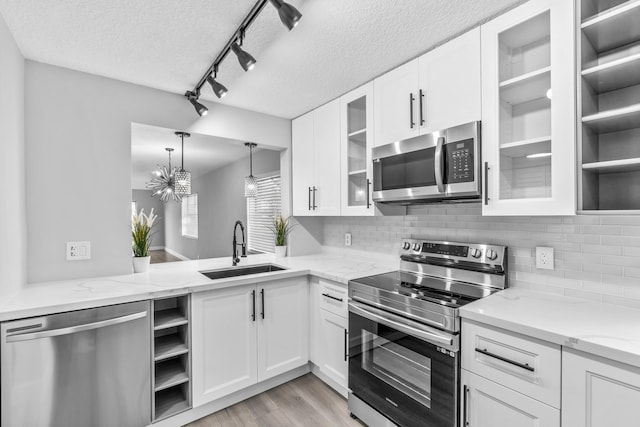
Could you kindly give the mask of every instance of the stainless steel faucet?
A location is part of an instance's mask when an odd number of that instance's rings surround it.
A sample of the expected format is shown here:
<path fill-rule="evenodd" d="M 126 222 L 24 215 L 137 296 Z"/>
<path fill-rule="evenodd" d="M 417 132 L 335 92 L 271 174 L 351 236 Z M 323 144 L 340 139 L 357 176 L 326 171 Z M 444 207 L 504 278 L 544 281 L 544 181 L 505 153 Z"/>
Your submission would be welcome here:
<path fill-rule="evenodd" d="M 243 223 L 239 220 L 234 224 L 233 238 L 232 265 L 235 266 L 240 262 L 240 258 L 238 257 L 237 250 L 237 246 L 241 244 L 242 250 L 241 258 L 247 257 L 246 252 L 246 243 Z M 238 244 L 236 237 L 237 228 L 239 225 L 242 233 L 242 243 Z"/>

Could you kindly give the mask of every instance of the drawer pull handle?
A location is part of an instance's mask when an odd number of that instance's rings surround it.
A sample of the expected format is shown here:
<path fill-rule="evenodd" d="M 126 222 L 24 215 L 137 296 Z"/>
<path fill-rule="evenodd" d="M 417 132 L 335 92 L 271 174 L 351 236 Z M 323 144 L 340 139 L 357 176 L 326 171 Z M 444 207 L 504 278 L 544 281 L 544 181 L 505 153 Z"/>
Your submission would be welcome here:
<path fill-rule="evenodd" d="M 343 299 L 341 298 L 336 297 L 326 293 L 323 293 L 322 296 L 335 300 L 341 302 L 343 302 Z"/>
<path fill-rule="evenodd" d="M 492 353 L 485 349 L 476 348 L 475 351 L 487 356 L 521 368 L 531 372 L 535 372 L 535 369 L 527 364 L 516 362 L 496 354 Z"/>

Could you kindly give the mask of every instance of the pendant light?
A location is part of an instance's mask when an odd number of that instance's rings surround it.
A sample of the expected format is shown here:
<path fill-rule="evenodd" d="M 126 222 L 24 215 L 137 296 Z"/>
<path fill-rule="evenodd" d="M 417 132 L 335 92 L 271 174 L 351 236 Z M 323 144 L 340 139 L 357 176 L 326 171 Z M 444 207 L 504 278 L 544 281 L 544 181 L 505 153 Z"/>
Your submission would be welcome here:
<path fill-rule="evenodd" d="M 245 178 L 245 197 L 249 198 L 253 198 L 257 197 L 257 182 L 255 178 L 252 174 L 252 150 L 258 145 L 254 143 L 245 143 L 245 146 L 249 147 L 250 151 L 250 175 Z"/>
<path fill-rule="evenodd" d="M 169 155 L 169 166 L 158 167 L 157 171 L 154 172 L 154 176 L 151 181 L 146 184 L 146 187 L 153 190 L 152 197 L 158 196 L 160 200 L 166 203 L 171 198 L 177 202 L 181 201 L 182 197 L 180 194 L 176 194 L 175 187 L 175 176 L 177 172 L 177 168 L 173 168 L 171 165 L 171 153 L 175 150 L 172 148 L 165 148 Z"/>
<path fill-rule="evenodd" d="M 190 134 L 186 132 L 176 131 L 175 135 L 181 138 L 182 148 L 182 162 L 180 170 L 175 173 L 175 193 L 181 195 L 191 195 L 191 173 L 184 169 L 184 137 L 190 137 Z"/>

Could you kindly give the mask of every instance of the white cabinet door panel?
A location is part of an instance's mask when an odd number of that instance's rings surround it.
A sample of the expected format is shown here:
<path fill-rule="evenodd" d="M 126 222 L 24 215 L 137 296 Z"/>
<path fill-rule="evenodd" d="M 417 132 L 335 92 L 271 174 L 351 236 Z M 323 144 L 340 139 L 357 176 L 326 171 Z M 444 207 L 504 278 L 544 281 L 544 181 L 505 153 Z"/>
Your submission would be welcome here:
<path fill-rule="evenodd" d="M 314 215 L 323 216 L 339 216 L 341 211 L 340 176 L 340 103 L 337 99 L 314 110 L 314 134 L 313 157 L 315 180 L 314 179 L 315 193 L 311 196 L 315 198 L 315 204 Z"/>
<path fill-rule="evenodd" d="M 194 293 L 192 297 L 192 309 L 193 323 L 192 327 L 193 371 L 193 405 L 198 406 L 254 384 L 257 380 L 257 356 L 256 339 L 257 323 L 252 320 L 253 304 L 253 293 L 255 286 L 251 285 L 210 292 Z"/>
<path fill-rule="evenodd" d="M 313 185 L 314 177 L 314 164 L 313 160 L 314 150 L 313 146 L 314 140 L 314 116 L 312 111 L 292 121 L 292 203 L 293 215 L 298 216 L 306 216 L 313 215 L 310 205 L 310 189 Z"/>
<path fill-rule="evenodd" d="M 325 310 L 320 310 L 320 324 L 318 330 L 319 336 L 317 337 L 320 348 L 321 355 L 319 363 L 320 370 L 326 375 L 340 385 L 346 388 L 348 380 L 348 362 L 346 357 L 347 351 L 347 319 Z"/>

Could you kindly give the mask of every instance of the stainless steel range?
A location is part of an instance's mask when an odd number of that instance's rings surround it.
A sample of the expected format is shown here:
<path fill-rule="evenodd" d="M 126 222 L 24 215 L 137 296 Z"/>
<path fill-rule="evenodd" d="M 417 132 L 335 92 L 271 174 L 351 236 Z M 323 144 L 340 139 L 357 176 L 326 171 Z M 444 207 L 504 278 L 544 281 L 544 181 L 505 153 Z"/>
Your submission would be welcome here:
<path fill-rule="evenodd" d="M 349 281 L 349 411 L 370 426 L 406 426 L 453 427 L 458 425 L 458 405 L 460 329 L 459 307 L 503 289 L 507 286 L 507 248 L 503 246 L 403 239 L 399 271 Z"/>

